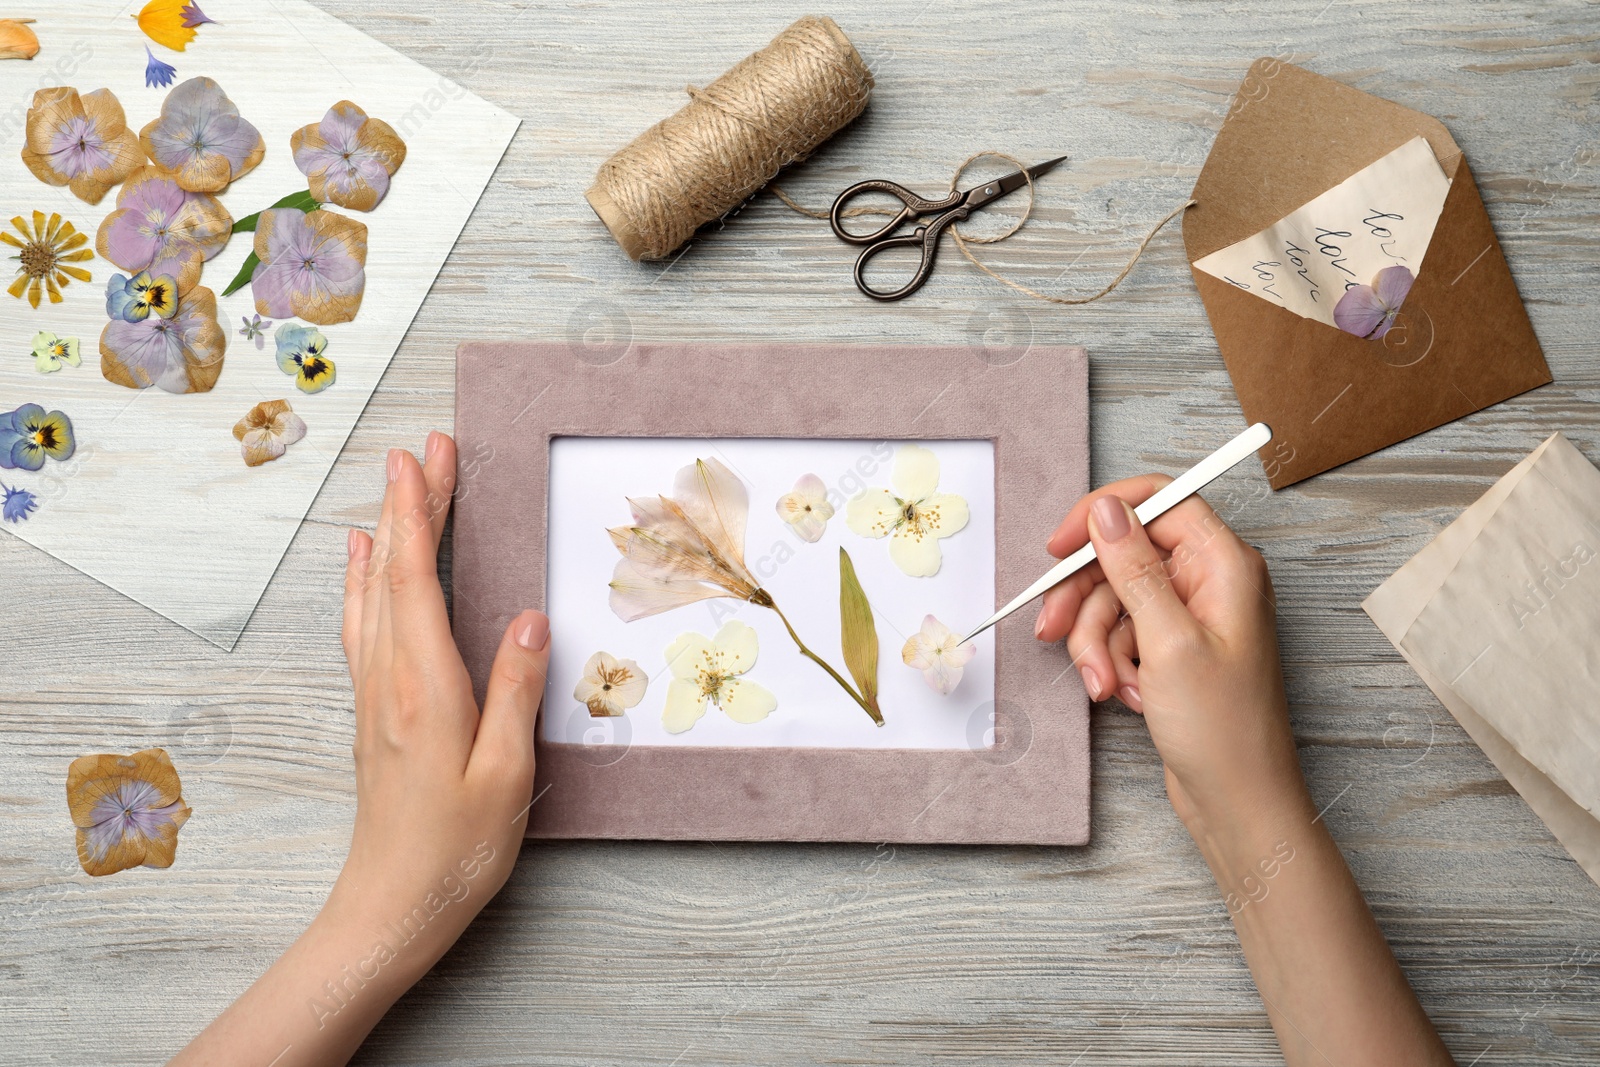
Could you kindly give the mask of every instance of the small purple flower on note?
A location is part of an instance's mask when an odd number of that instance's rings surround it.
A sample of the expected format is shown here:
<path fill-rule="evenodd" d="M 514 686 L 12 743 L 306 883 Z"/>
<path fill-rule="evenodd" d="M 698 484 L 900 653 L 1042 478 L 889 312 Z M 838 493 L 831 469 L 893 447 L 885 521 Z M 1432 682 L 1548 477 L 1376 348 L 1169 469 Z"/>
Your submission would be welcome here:
<path fill-rule="evenodd" d="M 1334 322 L 1341 330 L 1368 339 L 1380 339 L 1390 330 L 1414 281 L 1413 273 L 1405 266 L 1392 266 L 1379 270 L 1371 285 L 1355 285 L 1346 290 L 1334 309 Z"/>

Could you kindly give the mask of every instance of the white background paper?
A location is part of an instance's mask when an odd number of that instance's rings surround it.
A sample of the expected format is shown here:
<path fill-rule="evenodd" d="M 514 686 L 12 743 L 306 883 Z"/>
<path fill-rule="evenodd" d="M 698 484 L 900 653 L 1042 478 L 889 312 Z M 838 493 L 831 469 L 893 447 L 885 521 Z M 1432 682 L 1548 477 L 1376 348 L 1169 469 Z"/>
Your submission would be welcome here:
<path fill-rule="evenodd" d="M 962 634 L 994 611 L 994 447 L 990 441 L 926 441 L 941 463 L 939 489 L 966 497 L 971 516 L 964 530 L 940 542 L 944 561 L 936 576 L 905 576 L 888 557 L 888 540 L 858 536 L 846 526 L 844 502 L 867 487 L 890 487 L 894 443 L 832 440 L 567 438 L 551 442 L 547 601 L 554 637 L 542 732 L 547 741 L 595 744 L 969 749 L 992 744 L 994 650 L 992 630 L 974 640 L 978 650 L 953 693 L 940 697 L 901 658 L 901 647 L 929 612 Z M 740 477 L 751 497 L 745 562 L 782 608 L 807 646 L 847 677 L 839 640 L 839 547 L 846 548 L 874 610 L 880 645 L 880 698 L 886 725 L 880 729 L 819 667 L 801 655 L 773 611 L 723 597 L 625 624 L 607 606 L 608 584 L 619 557 L 605 530 L 631 521 L 625 497 L 670 495 L 676 471 L 698 458 L 717 457 Z M 759 658 L 746 676 L 774 692 L 778 708 L 760 724 L 738 725 L 714 706 L 685 734 L 668 734 L 660 721 L 669 679 L 663 650 L 685 631 L 712 636 L 729 619 L 744 621 L 758 632 Z M 636 662 L 652 677 L 645 698 L 623 718 L 592 718 L 572 694 L 587 659 L 600 649 Z M 837 511 L 818 543 L 801 542 L 775 513 L 775 503 L 805 473 L 815 473 L 827 484 Z"/>
<path fill-rule="evenodd" d="M 33 177 L 20 160 L 26 110 L 38 88 L 69 84 L 84 93 L 107 86 L 119 98 L 135 135 L 158 115 L 169 90 L 145 87 L 146 47 L 177 68 L 176 85 L 193 76 L 212 76 L 266 140 L 265 161 L 218 196 L 237 221 L 308 185 L 288 149 L 291 132 L 321 119 L 332 104 L 347 98 L 398 129 L 409 149 L 385 200 L 372 212 L 339 211 L 368 225 L 365 299 L 354 322 L 323 327 L 338 381 L 318 395 L 302 395 L 276 364 L 272 339 L 261 352 L 237 333 L 243 316 L 255 314 L 250 287 L 220 298 L 253 246 L 253 234 L 238 234 L 205 267 L 200 284 L 215 292 L 228 345 L 220 380 L 210 393 L 182 395 L 112 385 L 100 375 L 99 337 L 105 326 L 105 282 L 121 270 L 98 255 L 84 264 L 94 281 L 70 283 L 61 304 L 31 307 L 0 292 L 0 412 L 31 402 L 66 413 L 75 427 L 77 455 L 36 472 L 0 471 L 0 480 L 36 493 L 41 505 L 27 521 L 2 528 L 223 647 L 232 648 L 516 130 L 517 119 L 305 3 L 208 0 L 201 6 L 219 25 L 204 25 L 184 53 L 150 44 L 131 17 L 135 4 L 79 1 L 38 5 L 26 12 L 45 47 L 34 61 L 0 63 L 0 222 L 35 209 L 59 213 L 94 240 L 100 221 L 116 208 L 117 188 L 94 207 Z M 259 401 L 285 398 L 308 425 L 307 435 L 277 461 L 247 469 L 231 428 Z M 83 364 L 46 375 L 35 371 L 30 339 L 40 330 L 81 339 Z"/>

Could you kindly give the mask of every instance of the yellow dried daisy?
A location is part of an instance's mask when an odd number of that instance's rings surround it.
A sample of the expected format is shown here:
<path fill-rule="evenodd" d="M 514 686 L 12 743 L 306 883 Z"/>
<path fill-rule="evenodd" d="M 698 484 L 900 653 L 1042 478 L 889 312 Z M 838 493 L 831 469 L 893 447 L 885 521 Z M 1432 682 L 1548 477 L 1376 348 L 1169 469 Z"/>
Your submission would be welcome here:
<path fill-rule="evenodd" d="M 61 288 L 74 279 L 87 283 L 93 279 L 88 271 L 70 264 L 93 259 L 94 252 L 86 246 L 89 238 L 55 213 L 48 216 L 36 209 L 31 230 L 22 215 L 10 221 L 21 237 L 0 230 L 0 241 L 20 249 L 20 253 L 12 258 L 19 261 L 18 276 L 8 289 L 9 294 L 20 299 L 26 294 L 32 307 L 38 308 L 41 298 L 41 290 L 48 291 L 51 303 L 62 302 Z"/>

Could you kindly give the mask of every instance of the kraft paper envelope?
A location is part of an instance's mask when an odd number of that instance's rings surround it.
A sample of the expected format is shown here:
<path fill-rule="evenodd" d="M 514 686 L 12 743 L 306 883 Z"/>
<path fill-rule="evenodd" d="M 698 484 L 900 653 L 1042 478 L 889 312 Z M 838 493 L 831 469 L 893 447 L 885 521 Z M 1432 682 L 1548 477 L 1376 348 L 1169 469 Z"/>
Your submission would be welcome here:
<path fill-rule="evenodd" d="M 1462 565 L 1484 567 L 1486 561 L 1470 559 L 1474 551 L 1499 554 L 1499 563 L 1486 568 L 1493 574 L 1509 579 L 1520 608 L 1508 598 L 1501 610 L 1511 610 L 1515 621 L 1572 626 L 1571 612 L 1593 613 L 1591 560 L 1575 576 L 1555 578 L 1527 563 L 1530 557 L 1483 540 L 1495 525 L 1511 529 L 1539 518 L 1527 512 L 1567 495 L 1567 515 L 1575 514 L 1573 492 L 1590 494 L 1589 511 L 1600 496 L 1600 475 L 1562 435 L 1555 434 L 1509 472 L 1442 533 L 1370 595 L 1362 607 L 1478 745 L 1591 878 L 1600 884 L 1600 821 L 1585 808 L 1594 806 L 1593 777 L 1585 781 L 1550 760 L 1551 752 L 1570 724 L 1554 711 L 1593 687 L 1580 676 L 1591 668 L 1581 650 L 1568 664 L 1545 664 L 1545 679 L 1523 671 L 1521 677 L 1553 690 L 1533 698 L 1542 713 L 1513 720 L 1515 699 L 1491 706 L 1471 677 L 1473 671 L 1491 667 L 1513 649 L 1508 647 L 1471 663 L 1483 642 L 1469 637 L 1468 663 L 1451 665 L 1437 646 L 1462 593 L 1482 595 L 1480 582 L 1463 582 Z M 1516 586 L 1523 573 L 1511 574 L 1518 567 L 1547 586 L 1538 600 Z M 1532 656 L 1564 655 L 1536 631 L 1530 634 Z M 1568 640 L 1593 647 L 1593 628 L 1573 631 Z M 1455 624 L 1457 631 L 1479 634 L 1478 619 L 1468 618 Z M 1518 743 L 1564 781 L 1565 787 L 1519 751 Z M 1593 545 L 1600 531 L 1590 529 L 1578 538 Z M 1579 732 L 1594 725 L 1591 720 L 1575 724 Z M 1446 590 L 1453 582 L 1457 587 L 1453 597 Z"/>
<path fill-rule="evenodd" d="M 1196 203 L 1184 217 L 1184 239 L 1190 264 L 1254 235 L 1419 136 L 1429 144 L 1451 183 L 1423 262 L 1393 330 L 1382 340 L 1366 340 L 1286 309 L 1191 267 L 1246 419 L 1271 424 L 1275 437 L 1266 471 L 1273 488 L 1281 488 L 1551 381 L 1549 370 L 1462 152 L 1439 120 L 1289 64 L 1262 58 L 1246 75 L 1192 193 Z"/>

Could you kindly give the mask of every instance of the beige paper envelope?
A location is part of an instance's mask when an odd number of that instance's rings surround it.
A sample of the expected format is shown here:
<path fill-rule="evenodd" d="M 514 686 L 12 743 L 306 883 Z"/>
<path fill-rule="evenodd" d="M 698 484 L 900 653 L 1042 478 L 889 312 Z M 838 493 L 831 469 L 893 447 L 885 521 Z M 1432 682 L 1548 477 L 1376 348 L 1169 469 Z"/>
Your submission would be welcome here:
<path fill-rule="evenodd" d="M 1405 636 L 1448 580 L 1463 555 L 1532 468 L 1553 446 L 1576 451 L 1558 432 L 1520 462 L 1418 554 L 1381 585 L 1362 604 L 1364 610 L 1572 856 L 1591 878 L 1600 885 L 1600 821 L 1565 793 L 1550 777 L 1523 757 L 1509 741 L 1444 679 L 1435 674 L 1404 646 Z"/>

